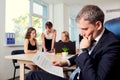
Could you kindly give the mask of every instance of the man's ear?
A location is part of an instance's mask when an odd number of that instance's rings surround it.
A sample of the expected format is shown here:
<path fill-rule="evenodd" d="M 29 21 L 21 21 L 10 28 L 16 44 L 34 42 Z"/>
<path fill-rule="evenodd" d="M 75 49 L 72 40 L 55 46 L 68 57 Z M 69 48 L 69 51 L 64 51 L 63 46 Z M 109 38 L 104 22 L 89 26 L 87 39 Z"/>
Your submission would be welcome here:
<path fill-rule="evenodd" d="M 101 30 L 102 26 L 102 24 L 99 20 L 98 22 L 97 20 L 96 25 L 97 30 Z"/>

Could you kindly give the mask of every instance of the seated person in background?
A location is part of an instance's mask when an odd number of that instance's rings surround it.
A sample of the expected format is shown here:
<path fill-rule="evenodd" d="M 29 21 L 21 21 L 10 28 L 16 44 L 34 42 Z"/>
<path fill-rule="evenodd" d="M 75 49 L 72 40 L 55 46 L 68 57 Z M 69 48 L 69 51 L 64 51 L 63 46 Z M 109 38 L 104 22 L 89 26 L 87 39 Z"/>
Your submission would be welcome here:
<path fill-rule="evenodd" d="M 53 52 L 54 50 L 54 43 L 56 39 L 56 30 L 52 28 L 53 26 L 54 25 L 50 22 L 48 22 L 45 24 L 45 28 L 46 28 L 44 32 L 43 31 L 41 38 L 42 36 L 42 44 L 43 52 Z"/>
<path fill-rule="evenodd" d="M 67 31 L 63 31 L 61 35 L 61 40 L 57 41 L 60 42 L 71 42 L 69 37 L 69 33 Z M 69 73 L 68 75 L 69 68 L 68 67 L 65 69 L 68 69 L 68 72 L 67 70 L 64 72 L 64 73 L 67 79 L 69 77 Z"/>
<path fill-rule="evenodd" d="M 61 40 L 57 41 L 60 42 L 71 42 L 69 37 L 69 33 L 67 31 L 63 31 L 61 36 Z"/>
<path fill-rule="evenodd" d="M 25 54 L 35 54 L 39 49 L 37 40 L 35 39 L 36 35 L 36 31 L 33 27 L 29 27 L 26 33 L 25 37 L 24 46 L 24 50 Z M 26 67 L 27 67 L 31 70 L 35 70 L 37 67 L 38 66 L 30 65 L 27 64 Z"/>
<path fill-rule="evenodd" d="M 74 42 L 70 41 L 69 34 L 67 31 L 63 31 L 61 34 L 61 41 L 60 39 L 57 43 L 56 41 L 54 45 L 55 53 L 62 53 L 63 52 L 62 48 L 65 47 L 66 47 L 70 50 L 68 50 L 68 54 L 75 54 L 76 52 L 76 43 L 77 42 L 73 41 Z"/>

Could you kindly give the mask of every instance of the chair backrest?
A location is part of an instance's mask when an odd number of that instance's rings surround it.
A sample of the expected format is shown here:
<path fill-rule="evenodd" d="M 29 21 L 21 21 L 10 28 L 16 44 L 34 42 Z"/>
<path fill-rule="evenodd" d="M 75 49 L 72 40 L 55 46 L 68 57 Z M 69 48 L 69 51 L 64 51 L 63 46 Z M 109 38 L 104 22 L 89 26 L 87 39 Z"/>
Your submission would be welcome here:
<path fill-rule="evenodd" d="M 69 49 L 68 54 L 76 54 L 76 48 L 75 44 L 76 46 L 76 42 L 55 42 L 54 49 L 55 47 L 55 53 L 61 53 L 62 51 L 62 50 L 63 47 L 67 47 Z"/>
<path fill-rule="evenodd" d="M 116 18 L 109 20 L 105 22 L 104 27 L 115 34 L 117 37 L 118 35 L 119 40 L 120 38 L 120 17 L 119 17 L 117 18 Z"/>
<path fill-rule="evenodd" d="M 13 55 L 24 54 L 24 50 L 13 50 L 11 53 L 11 55 Z M 15 63 L 17 63 L 17 60 L 13 59 L 12 61 L 13 61 L 14 68 L 15 67 Z"/>
<path fill-rule="evenodd" d="M 80 42 L 83 38 L 84 37 L 79 34 L 79 44 Z"/>

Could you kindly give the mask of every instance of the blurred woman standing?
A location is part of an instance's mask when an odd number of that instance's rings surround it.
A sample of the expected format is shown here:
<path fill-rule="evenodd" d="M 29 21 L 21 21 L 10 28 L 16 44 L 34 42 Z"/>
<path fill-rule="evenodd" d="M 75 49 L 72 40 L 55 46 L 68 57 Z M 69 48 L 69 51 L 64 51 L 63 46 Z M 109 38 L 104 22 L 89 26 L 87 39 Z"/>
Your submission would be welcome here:
<path fill-rule="evenodd" d="M 43 32 L 41 38 L 42 36 L 42 48 L 43 52 L 53 52 L 54 50 L 54 43 L 56 39 L 56 30 L 52 28 L 53 26 L 54 25 L 50 22 L 46 22 L 45 27 L 45 31 Z"/>

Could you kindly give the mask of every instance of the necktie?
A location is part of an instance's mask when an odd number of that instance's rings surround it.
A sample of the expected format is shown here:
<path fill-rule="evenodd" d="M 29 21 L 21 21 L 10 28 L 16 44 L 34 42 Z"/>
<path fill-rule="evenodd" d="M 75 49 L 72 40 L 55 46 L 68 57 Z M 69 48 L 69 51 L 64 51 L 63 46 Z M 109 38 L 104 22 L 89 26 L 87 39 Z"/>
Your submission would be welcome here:
<path fill-rule="evenodd" d="M 77 80 L 79 80 L 80 69 L 81 68 L 77 67 L 70 76 L 69 80 L 74 80 L 77 76 Z M 92 40 L 91 43 L 90 48 L 89 46 L 88 51 L 90 51 L 94 45 L 94 44 L 96 41 L 97 40 Z"/>
<path fill-rule="evenodd" d="M 92 40 L 89 48 L 88 47 L 88 51 L 90 51 L 94 45 L 94 44 L 96 41 L 97 40 Z"/>

